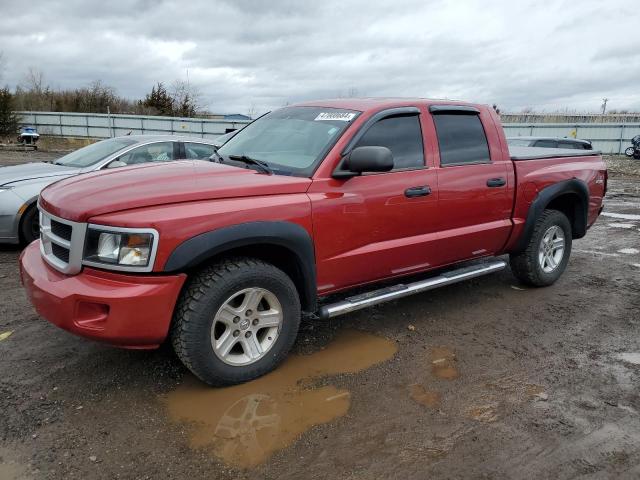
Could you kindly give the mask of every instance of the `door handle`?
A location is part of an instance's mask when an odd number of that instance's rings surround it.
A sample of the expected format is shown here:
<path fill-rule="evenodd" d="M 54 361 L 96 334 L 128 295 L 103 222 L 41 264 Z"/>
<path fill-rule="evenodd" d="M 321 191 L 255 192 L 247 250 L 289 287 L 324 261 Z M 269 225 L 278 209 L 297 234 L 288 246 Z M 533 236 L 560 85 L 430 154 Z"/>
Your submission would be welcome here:
<path fill-rule="evenodd" d="M 417 187 L 412 187 L 405 190 L 405 196 L 409 198 L 424 196 L 431 194 L 431 188 L 428 186 L 415 186 Z"/>
<path fill-rule="evenodd" d="M 506 185 L 506 181 L 504 178 L 500 177 L 498 178 L 492 178 L 486 181 L 488 182 L 486 183 L 488 187 L 501 187 L 505 185 Z"/>

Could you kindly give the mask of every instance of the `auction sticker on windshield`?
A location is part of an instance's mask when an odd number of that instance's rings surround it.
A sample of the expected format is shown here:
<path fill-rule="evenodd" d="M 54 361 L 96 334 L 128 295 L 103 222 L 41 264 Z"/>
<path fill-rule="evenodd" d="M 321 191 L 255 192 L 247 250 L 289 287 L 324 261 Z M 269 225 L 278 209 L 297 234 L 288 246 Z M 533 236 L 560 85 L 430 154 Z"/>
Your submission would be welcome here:
<path fill-rule="evenodd" d="M 355 113 L 339 112 L 322 112 L 313 120 L 318 121 L 335 121 L 335 120 L 348 122 L 352 120 L 356 115 Z"/>

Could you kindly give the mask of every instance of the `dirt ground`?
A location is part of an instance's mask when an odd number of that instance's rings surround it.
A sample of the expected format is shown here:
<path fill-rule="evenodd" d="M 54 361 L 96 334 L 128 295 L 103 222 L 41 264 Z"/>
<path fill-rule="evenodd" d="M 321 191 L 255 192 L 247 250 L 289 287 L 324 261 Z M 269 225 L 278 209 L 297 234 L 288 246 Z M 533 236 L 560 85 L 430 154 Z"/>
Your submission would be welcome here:
<path fill-rule="evenodd" d="M 518 284 L 509 270 L 324 322 L 305 323 L 291 359 L 274 374 L 240 387 L 213 389 L 202 387 L 180 364 L 168 348 L 148 352 L 117 350 L 72 336 L 37 317 L 18 281 L 18 248 L 0 246 L 0 478 L 187 478 L 194 479 L 403 478 L 639 478 L 640 466 L 640 176 L 612 175 L 604 214 L 584 239 L 575 242 L 568 270 L 553 287 L 532 290 Z M 20 163 L 25 158 L 0 151 L 0 163 Z M 27 158 L 49 158 L 40 151 Z"/>

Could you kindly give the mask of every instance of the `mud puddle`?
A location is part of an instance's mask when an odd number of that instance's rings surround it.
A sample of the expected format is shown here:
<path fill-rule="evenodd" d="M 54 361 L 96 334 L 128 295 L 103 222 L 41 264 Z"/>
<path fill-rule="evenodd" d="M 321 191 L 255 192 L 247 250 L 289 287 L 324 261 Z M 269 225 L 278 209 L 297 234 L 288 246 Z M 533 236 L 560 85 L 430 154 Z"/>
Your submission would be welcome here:
<path fill-rule="evenodd" d="M 459 373 L 456 364 L 456 358 L 455 353 L 452 349 L 445 347 L 434 347 L 431 351 L 431 369 L 434 376 L 441 379 L 452 380 L 459 377 Z"/>
<path fill-rule="evenodd" d="M 313 380 L 332 375 L 358 372 L 391 358 L 397 350 L 396 342 L 360 331 L 346 330 L 324 349 L 310 355 L 300 356 L 291 356 L 275 371 L 252 382 L 227 388 L 211 388 L 193 378 L 166 396 L 166 404 L 170 420 L 188 425 L 191 448 L 209 448 L 213 454 L 226 464 L 242 468 L 249 468 L 264 462 L 270 455 L 293 444 L 300 435 L 315 425 L 327 423 L 347 413 L 351 400 L 350 392 L 331 385 L 313 387 Z"/>
<path fill-rule="evenodd" d="M 441 395 L 439 392 L 427 390 L 420 384 L 413 384 L 409 386 L 409 393 L 411 398 L 418 403 L 432 408 L 436 408 L 440 405 L 441 399 Z"/>

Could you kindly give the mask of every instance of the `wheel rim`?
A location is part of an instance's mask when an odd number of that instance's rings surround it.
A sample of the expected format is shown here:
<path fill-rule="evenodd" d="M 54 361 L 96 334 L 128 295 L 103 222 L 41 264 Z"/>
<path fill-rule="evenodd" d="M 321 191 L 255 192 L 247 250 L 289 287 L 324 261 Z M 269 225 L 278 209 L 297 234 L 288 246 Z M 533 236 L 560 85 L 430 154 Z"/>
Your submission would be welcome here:
<path fill-rule="evenodd" d="M 226 364 L 237 366 L 251 364 L 263 358 L 276 341 L 279 335 L 283 319 L 282 307 L 274 293 L 262 288 L 247 288 L 235 293 L 226 300 L 219 309 L 214 318 L 211 330 L 211 343 L 216 356 Z"/>
<path fill-rule="evenodd" d="M 563 230 L 559 226 L 555 225 L 547 229 L 543 235 L 539 246 L 538 261 L 541 268 L 545 273 L 551 273 L 559 266 L 563 259 L 565 247 L 565 238 Z"/>

